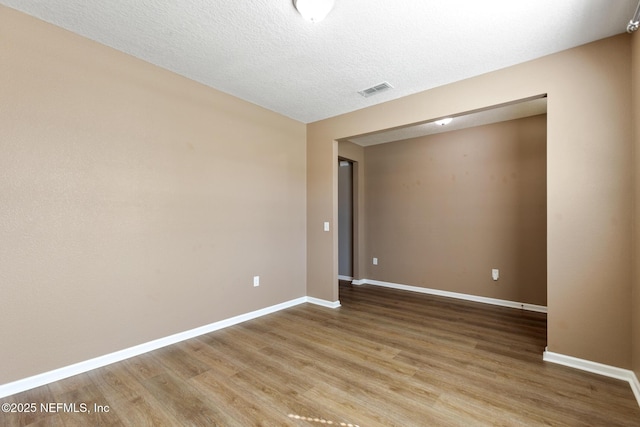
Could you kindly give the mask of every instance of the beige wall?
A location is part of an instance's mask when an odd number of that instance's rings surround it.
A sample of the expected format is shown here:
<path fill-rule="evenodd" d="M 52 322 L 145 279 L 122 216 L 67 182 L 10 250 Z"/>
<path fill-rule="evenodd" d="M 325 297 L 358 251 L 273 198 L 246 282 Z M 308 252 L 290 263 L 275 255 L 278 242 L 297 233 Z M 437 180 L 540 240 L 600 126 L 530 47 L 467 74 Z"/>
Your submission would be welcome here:
<path fill-rule="evenodd" d="M 0 247 L 0 320 L 0 384 L 53 369 L 306 295 L 305 125 L 211 89 L 9 9 L 0 6 Z M 253 275 L 261 275 L 261 287 L 252 287 Z"/>
<path fill-rule="evenodd" d="M 307 274 L 307 295 L 333 302 L 338 300 L 337 282 L 338 278 L 338 237 L 337 164 L 338 149 L 336 141 L 332 141 L 331 137 L 326 136 L 320 139 L 323 143 L 314 144 L 307 140 Z M 323 227 L 323 222 L 330 222 L 330 231 L 326 232 Z M 307 125 L 307 135 L 309 132 L 309 125 Z"/>
<path fill-rule="evenodd" d="M 367 190 L 366 194 L 367 278 L 384 281 L 546 306 L 546 114 L 527 118 L 368 147 L 365 152 Z M 491 268 L 500 268 L 500 280 L 492 281 Z M 371 264 L 372 257 L 378 258 L 378 265 Z"/>
<path fill-rule="evenodd" d="M 636 31 L 633 35 L 632 40 L 632 74 L 633 78 L 632 83 L 633 105 L 634 143 L 635 155 L 634 165 L 635 179 L 635 188 L 634 235 L 635 242 L 633 263 L 635 267 L 633 289 L 631 302 L 632 306 L 631 309 L 633 317 L 632 341 L 633 347 L 633 369 L 640 380 L 640 169 L 640 61 L 640 32 Z"/>
<path fill-rule="evenodd" d="M 321 218 L 336 218 L 335 188 L 336 140 L 389 128 L 433 119 L 541 94 L 548 93 L 547 188 L 548 347 L 550 351 L 625 368 L 631 368 L 631 308 L 630 303 L 632 272 L 631 252 L 632 194 L 632 130 L 630 83 L 630 36 L 624 34 L 553 55 L 308 125 L 307 134 L 309 180 L 308 185 L 308 294 L 320 298 L 337 297 L 337 259 L 335 236 L 317 234 Z"/>

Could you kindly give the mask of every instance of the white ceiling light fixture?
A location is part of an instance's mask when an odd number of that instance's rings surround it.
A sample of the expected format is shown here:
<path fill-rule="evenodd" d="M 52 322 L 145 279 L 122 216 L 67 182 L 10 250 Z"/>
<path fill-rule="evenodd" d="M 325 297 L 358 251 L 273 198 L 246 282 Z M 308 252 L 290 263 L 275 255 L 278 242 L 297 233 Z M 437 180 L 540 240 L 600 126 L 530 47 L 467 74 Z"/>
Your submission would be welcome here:
<path fill-rule="evenodd" d="M 640 28 L 640 1 L 639 3 L 634 14 L 632 19 L 630 21 L 627 26 L 627 31 L 628 33 L 632 33 L 636 31 Z"/>
<path fill-rule="evenodd" d="M 314 23 L 322 21 L 330 12 L 333 8 L 336 0 L 293 0 L 293 4 L 301 15 L 306 19 Z"/>
<path fill-rule="evenodd" d="M 442 126 L 449 124 L 454 119 L 450 118 L 443 118 L 445 119 L 437 120 L 436 119 L 435 124 Z"/>

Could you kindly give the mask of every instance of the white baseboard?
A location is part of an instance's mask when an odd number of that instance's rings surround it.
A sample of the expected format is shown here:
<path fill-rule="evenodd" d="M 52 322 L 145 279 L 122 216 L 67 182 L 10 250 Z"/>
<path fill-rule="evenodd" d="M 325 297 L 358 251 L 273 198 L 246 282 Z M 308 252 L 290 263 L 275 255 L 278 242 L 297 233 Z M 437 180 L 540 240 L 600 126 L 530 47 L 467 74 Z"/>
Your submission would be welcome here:
<path fill-rule="evenodd" d="M 549 362 L 554 363 L 589 372 L 629 382 L 630 386 L 640 407 L 640 383 L 637 377 L 633 371 L 578 358 L 557 353 L 551 352 L 545 349 L 543 353 L 543 360 Z"/>
<path fill-rule="evenodd" d="M 633 377 L 630 381 L 630 385 L 633 392 L 640 407 L 640 382 L 637 376 L 633 372 Z"/>
<path fill-rule="evenodd" d="M 547 313 L 547 307 L 545 306 L 510 301 L 466 294 L 414 286 L 381 281 L 368 279 L 360 279 L 351 283 L 357 285 L 367 284 L 415 292 L 452 298 L 494 305 L 520 309 L 543 313 Z"/>
<path fill-rule="evenodd" d="M 266 315 L 307 302 L 333 308 L 340 307 L 339 301 L 331 302 L 309 297 L 302 297 L 285 302 L 213 323 L 128 348 L 54 370 L 12 382 L 0 385 L 0 399 L 5 397 L 57 381 L 101 367 L 133 357 L 173 344 Z"/>
<path fill-rule="evenodd" d="M 335 309 L 341 307 L 340 301 L 338 300 L 333 302 L 316 298 L 312 297 L 306 297 L 306 302 L 321 306 Z"/>
<path fill-rule="evenodd" d="M 340 280 L 349 281 L 353 280 L 353 277 L 349 276 L 342 275 L 338 275 L 338 279 Z"/>

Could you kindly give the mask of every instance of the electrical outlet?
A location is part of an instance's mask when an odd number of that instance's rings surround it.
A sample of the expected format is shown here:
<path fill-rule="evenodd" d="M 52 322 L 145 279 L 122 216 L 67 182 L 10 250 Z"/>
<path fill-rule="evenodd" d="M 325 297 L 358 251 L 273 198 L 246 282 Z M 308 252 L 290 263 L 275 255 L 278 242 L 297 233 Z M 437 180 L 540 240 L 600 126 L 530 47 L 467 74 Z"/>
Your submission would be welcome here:
<path fill-rule="evenodd" d="M 260 277 L 258 276 L 254 276 L 253 279 L 253 285 L 254 287 L 258 287 L 260 284 Z"/>
<path fill-rule="evenodd" d="M 496 281 L 499 279 L 499 269 L 492 269 L 492 278 L 495 282 Z"/>
<path fill-rule="evenodd" d="M 374 257 L 372 261 L 373 263 L 373 265 L 378 265 L 378 258 L 376 257 Z"/>

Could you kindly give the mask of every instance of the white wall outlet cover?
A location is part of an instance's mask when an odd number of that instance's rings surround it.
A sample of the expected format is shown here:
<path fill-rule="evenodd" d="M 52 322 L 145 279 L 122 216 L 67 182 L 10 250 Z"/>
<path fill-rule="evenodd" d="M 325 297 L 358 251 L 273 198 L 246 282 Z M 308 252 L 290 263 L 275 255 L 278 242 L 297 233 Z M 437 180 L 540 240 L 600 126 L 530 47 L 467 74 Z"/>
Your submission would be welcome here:
<path fill-rule="evenodd" d="M 330 231 L 330 223 L 328 222 L 324 222 L 324 231 Z"/>
<path fill-rule="evenodd" d="M 499 269 L 492 269 L 492 277 L 494 281 L 497 281 L 499 278 Z"/>
<path fill-rule="evenodd" d="M 378 258 L 374 257 L 372 261 L 373 263 L 373 265 L 378 265 Z"/>
<path fill-rule="evenodd" d="M 260 283 L 259 284 L 260 280 L 260 277 L 258 276 L 254 276 L 253 279 L 253 285 L 254 287 L 258 287 Z"/>

